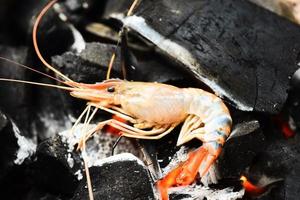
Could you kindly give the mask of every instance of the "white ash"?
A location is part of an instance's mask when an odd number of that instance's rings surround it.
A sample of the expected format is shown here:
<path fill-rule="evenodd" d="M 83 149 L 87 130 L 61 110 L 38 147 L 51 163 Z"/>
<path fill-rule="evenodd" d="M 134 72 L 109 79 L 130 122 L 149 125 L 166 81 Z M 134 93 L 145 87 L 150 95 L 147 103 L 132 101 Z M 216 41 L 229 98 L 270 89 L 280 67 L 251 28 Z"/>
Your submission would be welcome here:
<path fill-rule="evenodd" d="M 39 114 L 39 118 L 45 127 L 47 131 L 44 132 L 44 137 L 46 137 L 41 139 L 45 139 L 50 138 L 54 136 L 59 132 L 63 131 L 72 127 L 72 124 L 69 118 L 70 117 L 64 116 L 61 118 L 63 119 L 57 120 L 57 117 L 52 113 L 47 111 L 43 111 L 43 112 Z"/>
<path fill-rule="evenodd" d="M 101 131 L 94 134 L 94 136 L 86 142 L 86 158 L 89 166 L 94 166 L 94 163 L 98 162 L 107 157 L 111 156 L 112 147 L 117 139 L 117 136 L 110 134 L 102 133 Z M 81 137 L 89 130 L 93 129 L 97 125 L 91 124 L 87 125 L 79 124 L 72 129 L 67 130 L 58 134 L 62 137 L 63 142 L 68 144 L 68 152 L 72 152 L 74 150 L 74 146 L 79 142 Z M 132 153 L 142 159 L 142 153 L 133 145 L 131 141 L 126 138 L 122 138 L 122 139 L 118 144 L 115 149 L 116 154 L 127 152 Z"/>
<path fill-rule="evenodd" d="M 63 142 L 68 144 L 68 152 L 72 152 L 74 150 L 74 146 L 78 143 L 80 139 L 86 131 L 84 130 L 88 130 L 91 129 L 95 127 L 95 125 L 89 124 L 90 125 L 79 124 L 78 125 L 70 129 L 68 129 L 64 131 L 58 133 L 61 137 Z"/>
<path fill-rule="evenodd" d="M 18 165 L 22 164 L 25 159 L 31 156 L 35 153 L 37 145 L 33 142 L 33 140 L 27 138 L 21 135 L 19 130 L 15 123 L 12 121 L 11 121 L 13 129 L 15 136 L 17 139 L 17 141 L 19 148 L 17 152 L 17 157 L 14 161 L 14 163 Z"/>
<path fill-rule="evenodd" d="M 124 18 L 124 15 L 118 14 L 112 14 L 111 17 L 121 20 L 127 27 L 132 29 L 140 34 L 144 37 L 149 40 L 160 48 L 164 52 L 171 55 L 174 58 L 185 65 L 190 67 L 195 73 L 202 82 L 211 87 L 211 88 L 218 96 L 222 97 L 224 96 L 230 99 L 240 110 L 247 111 L 252 111 L 253 107 L 247 105 L 240 101 L 235 97 L 234 97 L 215 82 L 213 80 L 210 75 L 201 70 L 201 66 L 194 57 L 188 50 L 171 40 L 166 38 L 156 31 L 146 23 L 145 19 L 141 17 L 135 15 Z"/>
<path fill-rule="evenodd" d="M 178 167 L 179 163 L 186 161 L 188 157 L 188 148 L 183 146 L 181 146 L 181 148 L 174 154 L 173 158 L 170 158 L 171 161 L 169 163 L 166 167 L 162 169 L 162 175 L 164 176 L 166 175 L 171 171 L 177 167 Z"/>
<path fill-rule="evenodd" d="M 79 53 L 85 49 L 86 45 L 86 43 L 83 37 L 79 31 L 71 24 L 68 24 L 68 25 L 72 32 L 74 38 L 74 42 L 71 47 L 71 49 L 75 51 L 77 53 Z"/>
<path fill-rule="evenodd" d="M 77 180 L 82 180 L 83 177 L 82 172 L 83 171 L 79 170 L 77 171 L 73 174 L 77 176 Z"/>
<path fill-rule="evenodd" d="M 95 166 L 102 166 L 103 164 L 107 164 L 112 163 L 126 161 L 136 161 L 137 163 L 145 168 L 146 167 L 142 161 L 138 158 L 132 154 L 130 153 L 123 153 L 113 156 L 109 157 L 99 160 L 94 161 L 96 162 L 91 163 L 89 164 L 93 164 L 88 167 Z"/>
<path fill-rule="evenodd" d="M 194 185 L 189 185 L 191 186 L 179 187 L 169 189 L 169 194 L 187 194 L 191 196 L 183 199 L 184 200 L 200 200 L 204 199 L 211 200 L 232 200 L 241 199 L 244 195 L 244 189 L 240 189 L 242 190 L 235 192 L 232 190 L 234 189 L 229 187 L 221 190 L 210 189 L 210 188 L 204 186 Z"/>
<path fill-rule="evenodd" d="M 68 153 L 67 156 L 67 161 L 70 168 L 73 168 L 74 164 L 74 159 L 72 157 L 71 153 Z"/>
<path fill-rule="evenodd" d="M 293 118 L 291 117 L 293 116 L 289 116 L 288 123 L 290 127 L 293 131 L 296 131 L 297 127 L 295 122 Z"/>
<path fill-rule="evenodd" d="M 202 177 L 201 178 L 201 182 L 206 186 L 208 186 L 210 184 L 217 184 L 219 179 L 220 179 L 220 175 L 217 165 L 217 161 L 213 164 L 212 164 L 206 174 Z M 199 173 L 201 168 L 202 170 L 207 164 L 207 160 L 205 160 L 207 159 L 203 160 L 199 168 Z"/>

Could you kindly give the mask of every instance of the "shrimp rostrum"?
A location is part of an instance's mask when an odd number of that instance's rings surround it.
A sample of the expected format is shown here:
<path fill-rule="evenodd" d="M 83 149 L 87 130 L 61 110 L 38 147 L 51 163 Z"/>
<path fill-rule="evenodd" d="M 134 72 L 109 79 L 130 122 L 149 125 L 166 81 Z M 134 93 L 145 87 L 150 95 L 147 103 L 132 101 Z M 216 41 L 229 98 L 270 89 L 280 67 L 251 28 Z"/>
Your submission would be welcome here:
<path fill-rule="evenodd" d="M 177 169 L 173 171 L 163 179 L 158 182 L 158 186 L 162 195 L 162 199 L 167 199 L 167 189 L 172 186 L 187 185 L 193 182 L 198 172 L 200 166 L 204 161 L 206 166 L 201 166 L 199 172 L 201 177 L 207 172 L 219 155 L 222 147 L 230 133 L 231 129 L 232 120 L 228 109 L 222 100 L 218 97 L 201 89 L 189 88 L 180 88 L 166 84 L 142 82 L 132 82 L 115 79 L 111 79 L 95 84 L 85 84 L 73 82 L 65 82 L 75 88 L 70 94 L 77 98 L 88 100 L 88 105 L 107 111 L 129 121 L 131 125 L 112 119 L 100 123 L 93 129 L 87 132 L 79 144 L 79 148 L 83 145 L 86 139 L 99 130 L 105 125 L 109 125 L 120 130 L 122 135 L 127 137 L 143 139 L 159 139 L 171 132 L 178 124 L 183 123 L 177 143 L 177 145 L 181 145 L 195 138 L 201 140 L 203 144 L 200 148 L 190 154 L 188 160 Z"/>

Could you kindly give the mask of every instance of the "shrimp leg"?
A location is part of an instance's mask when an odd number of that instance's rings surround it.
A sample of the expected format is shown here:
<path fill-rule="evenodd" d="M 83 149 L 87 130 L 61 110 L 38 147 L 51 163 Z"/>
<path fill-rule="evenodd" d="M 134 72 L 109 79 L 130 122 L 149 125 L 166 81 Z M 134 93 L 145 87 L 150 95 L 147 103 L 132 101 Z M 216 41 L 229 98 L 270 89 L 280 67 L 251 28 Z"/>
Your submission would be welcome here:
<path fill-rule="evenodd" d="M 109 125 L 120 130 L 121 131 L 123 136 L 134 138 L 143 139 L 158 139 L 166 135 L 172 131 L 177 125 L 178 124 L 172 125 L 168 128 L 167 127 L 158 129 L 154 128 L 153 129 L 148 131 L 142 130 L 139 129 L 128 125 L 124 123 L 114 119 L 108 119 L 110 120 L 103 121 L 97 124 L 97 126 L 93 128 L 88 131 L 81 137 L 79 142 L 78 143 L 78 149 L 82 149 L 86 141 L 87 140 L 96 132 L 102 129 L 105 125 Z M 151 135 L 156 135 L 154 136 Z"/>

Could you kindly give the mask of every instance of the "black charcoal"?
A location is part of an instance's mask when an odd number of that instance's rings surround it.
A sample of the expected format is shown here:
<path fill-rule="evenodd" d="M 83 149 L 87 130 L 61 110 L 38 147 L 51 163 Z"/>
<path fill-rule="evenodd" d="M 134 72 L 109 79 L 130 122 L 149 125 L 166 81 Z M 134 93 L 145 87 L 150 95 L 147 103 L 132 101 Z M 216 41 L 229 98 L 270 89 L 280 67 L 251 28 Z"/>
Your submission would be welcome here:
<path fill-rule="evenodd" d="M 147 169 L 143 163 L 139 159 L 135 157 L 131 154 L 125 153 L 127 154 L 121 154 L 101 160 L 101 162 L 90 168 L 90 173 L 92 178 L 93 192 L 94 198 L 97 199 L 115 200 L 116 199 L 137 199 L 142 200 L 155 199 L 154 194 L 153 184 L 149 175 Z M 89 200 L 88 193 L 86 186 L 86 179 L 82 179 L 73 199 L 74 200 Z"/>
<path fill-rule="evenodd" d="M 298 57 L 300 46 L 298 41 L 300 37 L 300 28 L 290 22 L 247 1 L 230 0 L 226 1 L 222 0 L 214 1 L 204 0 L 200 1 L 190 0 L 188 1 L 154 1 L 143 1 L 136 10 L 135 16 L 128 17 L 123 20 L 124 24 L 152 42 L 167 56 L 178 61 L 187 70 L 194 74 L 196 78 L 214 90 L 218 95 L 226 97 L 238 108 L 242 110 L 253 110 L 274 113 L 279 112 L 286 100 L 289 87 L 289 79 L 297 69 Z"/>

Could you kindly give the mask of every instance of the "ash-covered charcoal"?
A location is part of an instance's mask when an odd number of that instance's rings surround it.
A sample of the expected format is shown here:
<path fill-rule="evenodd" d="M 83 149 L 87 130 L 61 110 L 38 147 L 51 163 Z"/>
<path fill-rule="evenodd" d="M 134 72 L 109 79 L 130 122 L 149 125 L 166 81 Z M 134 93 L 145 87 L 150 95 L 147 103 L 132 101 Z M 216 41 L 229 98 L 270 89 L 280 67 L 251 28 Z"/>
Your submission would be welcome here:
<path fill-rule="evenodd" d="M 300 28 L 293 24 L 247 1 L 230 0 L 226 1 L 222 0 L 214 1 L 204 0 L 198 1 L 191 0 L 187 1 L 142 1 L 135 11 L 136 15 L 123 19 L 124 24 L 155 44 L 164 54 L 183 65 L 185 69 L 193 73 L 196 78 L 214 90 L 218 95 L 226 97 L 238 108 L 244 110 L 251 110 L 275 113 L 279 111 L 286 100 L 289 87 L 289 79 L 296 70 L 300 48 Z M 119 18 L 120 14 L 112 16 Z"/>
<path fill-rule="evenodd" d="M 34 154 L 36 147 L 36 145 L 31 139 L 24 137 L 15 123 L 3 113 L 0 110 L 0 180 L 10 170 L 16 165 L 21 165 L 25 160 L 30 158 Z"/>
<path fill-rule="evenodd" d="M 105 158 L 111 156 L 112 154 L 113 147 L 119 136 L 109 133 L 104 132 L 106 131 L 100 131 L 94 134 L 93 138 L 86 141 L 86 153 L 88 157 L 88 164 L 91 166 Z M 82 137 L 85 132 L 94 128 L 96 126 L 93 124 L 87 125 L 83 124 L 79 124 L 72 129 L 67 130 L 60 133 L 59 134 L 64 142 L 64 143 L 68 145 L 68 152 L 72 152 L 77 144 Z M 134 143 L 130 139 L 126 138 L 122 138 L 114 149 L 114 154 L 118 154 L 126 152 L 134 155 L 139 158 L 143 157 L 142 153 Z M 78 173 L 80 172 L 75 172 Z"/>
<path fill-rule="evenodd" d="M 54 66 L 55 66 L 67 76 L 73 80 L 79 82 L 87 83 L 91 83 L 100 82 L 105 79 L 108 65 L 112 54 L 116 49 L 115 45 L 104 44 L 98 43 L 86 43 L 85 49 L 81 51 L 79 55 L 77 55 L 71 52 L 66 52 L 60 56 L 56 56 L 52 57 L 52 62 Z M 116 52 L 117 57 L 114 64 L 113 72 L 116 72 L 111 75 L 120 74 L 120 63 L 119 48 Z"/>
<path fill-rule="evenodd" d="M 78 116 L 76 111 L 80 112 L 81 106 L 73 106 L 78 108 L 75 110 L 71 109 L 73 108 L 67 98 L 69 94 L 67 91 L 58 91 L 57 89 L 40 87 L 34 89 L 35 109 L 35 113 L 31 121 L 31 129 L 32 133 L 38 137 L 38 139 L 42 141 L 46 139 L 50 138 L 54 136 L 58 133 L 71 128 L 73 122 L 77 119 L 74 119 Z M 39 79 L 44 83 L 48 83 L 53 84 L 53 83 L 46 79 Z"/>
<path fill-rule="evenodd" d="M 75 41 L 74 33 L 73 32 L 71 25 L 69 25 L 60 19 L 59 14 L 60 11 L 55 11 L 55 9 L 50 9 L 40 22 L 37 33 L 38 43 L 39 48 L 42 53 L 43 57 L 47 60 L 50 60 L 50 56 L 60 54 L 64 52 L 72 46 Z M 30 35 L 32 34 L 32 29 L 27 29 L 30 30 L 29 36 Z M 43 65 L 40 61 L 40 65 L 43 66 Z M 36 56 L 32 59 L 37 58 Z M 37 14 L 37 12 L 34 13 Z"/>
<path fill-rule="evenodd" d="M 61 196 L 48 193 L 44 192 L 46 191 L 41 191 L 35 188 L 32 188 L 28 193 L 26 196 L 27 197 L 22 197 L 22 199 L 27 200 L 64 200 L 68 198 L 62 198 Z"/>
<path fill-rule="evenodd" d="M 205 199 L 212 200 L 217 200 L 221 199 L 228 200 L 232 200 L 241 199 L 244 195 L 244 190 L 242 189 L 238 191 L 234 191 L 233 188 L 226 188 L 219 190 L 211 189 L 206 187 L 195 185 L 185 187 L 175 188 L 170 189 L 170 200 L 207 200 Z"/>
<path fill-rule="evenodd" d="M 33 180 L 38 191 L 44 191 L 50 194 L 63 196 L 65 198 L 71 197 L 76 189 L 80 180 L 82 180 L 85 176 L 83 163 L 80 151 L 76 151 L 75 147 L 84 132 L 94 127 L 94 125 L 87 125 L 79 124 L 73 129 L 67 130 L 41 143 L 37 149 L 35 161 L 31 164 Z M 88 157 L 88 164 L 92 166 L 102 161 L 102 159 L 111 155 L 113 145 L 117 139 L 117 137 L 110 134 L 98 133 L 100 134 L 95 134 L 94 138 L 87 141 L 86 150 Z M 131 152 L 140 157 L 143 157 L 139 151 L 129 140 L 123 139 L 118 144 L 115 150 L 115 153 L 126 152 Z M 93 176 L 90 176 L 92 180 L 97 179 Z"/>
<path fill-rule="evenodd" d="M 195 80 L 189 78 L 188 74 L 184 71 L 183 71 L 178 68 L 174 67 L 172 63 L 166 62 L 168 61 L 158 54 L 154 52 L 149 51 L 142 54 L 137 57 L 132 57 L 132 65 L 128 67 L 132 67 L 135 69 L 129 71 L 128 75 L 131 80 L 138 81 L 155 82 L 167 83 L 185 82 L 182 80 L 186 80 L 190 79 L 189 85 L 187 86 L 193 85 L 191 84 L 195 82 Z"/>
<path fill-rule="evenodd" d="M 89 2 L 78 0 L 67 0 L 65 1 L 59 2 L 59 6 L 56 6 L 55 8 L 56 12 L 57 12 L 65 16 L 66 16 L 67 20 L 76 26 L 80 26 L 80 25 L 86 18 L 87 17 L 86 14 L 89 13 L 88 10 L 90 7 L 89 3 L 90 4 L 94 3 L 93 2 Z"/>
<path fill-rule="evenodd" d="M 299 157 L 300 147 L 300 138 L 298 134 L 295 137 L 287 139 L 284 138 L 278 139 L 278 137 L 273 137 L 268 140 L 268 144 L 262 153 L 261 153 L 255 158 L 253 163 L 250 168 L 246 172 L 247 176 L 252 179 L 253 183 L 260 185 L 266 185 L 274 189 L 270 191 L 271 192 L 266 195 L 270 198 L 265 197 L 261 199 L 275 199 L 271 197 L 278 196 L 280 197 L 284 195 L 284 199 L 289 200 L 298 199 L 300 187 L 299 184 L 300 169 L 299 171 L 300 161 Z"/>
<path fill-rule="evenodd" d="M 90 172 L 92 180 L 93 190 L 93 194 L 95 199 L 104 199 L 108 200 L 123 199 L 139 199 L 143 200 L 150 199 L 155 199 L 153 184 L 147 170 L 146 166 L 137 158 L 131 154 L 125 153 L 126 154 L 121 154 L 101 160 L 92 167 L 90 168 Z M 88 193 L 86 186 L 86 179 L 83 179 L 80 184 L 72 200 L 89 200 Z"/>
<path fill-rule="evenodd" d="M 29 131 L 30 117 L 29 111 L 31 106 L 30 99 L 30 86 L 18 83 L 0 81 L 0 108 L 6 113 L 14 120 L 15 120 L 19 127 L 25 135 L 32 136 Z M 0 77 L 9 79 L 30 80 L 30 75 L 26 69 L 20 67 L 15 64 L 6 61 L 1 59 L 0 62 Z M 27 58 L 28 54 L 28 48 L 25 46 L 16 47 L 3 45 L 0 45 L 0 56 L 9 59 L 18 63 L 26 63 Z"/>
<path fill-rule="evenodd" d="M 116 13 L 125 13 L 129 9 L 132 4 L 132 1 L 128 0 L 121 0 L 123 1 L 115 0 L 109 0 L 111 1 L 107 1 L 103 15 L 104 18 L 109 18 L 111 14 Z"/>
<path fill-rule="evenodd" d="M 67 52 L 59 56 L 54 56 L 52 59 L 52 63 L 63 71 L 65 75 L 79 82 L 91 83 L 100 82 L 105 79 L 107 71 L 107 67 L 113 53 L 116 51 L 116 59 L 114 63 L 112 71 L 113 71 L 112 77 L 122 77 L 121 72 L 120 49 L 113 45 L 98 43 L 86 43 L 86 47 L 77 55 L 71 52 Z M 138 57 L 131 53 L 129 65 L 127 70 L 128 78 L 135 81 L 162 82 L 166 82 L 183 80 L 183 79 L 188 76 L 179 69 L 169 67 L 171 64 L 163 60 L 163 58 L 158 55 L 154 55 L 154 58 L 148 55 L 155 53 L 153 52 L 140 53 Z"/>
<path fill-rule="evenodd" d="M 82 169 L 81 160 L 79 154 L 72 151 L 69 151 L 69 147 L 59 135 L 58 135 L 45 141 L 40 144 L 37 149 L 36 155 L 36 159 L 32 165 L 33 171 L 33 177 L 34 181 L 39 189 L 53 194 L 59 194 L 65 196 L 71 196 L 75 190 L 78 184 L 77 176 L 74 174 Z"/>

